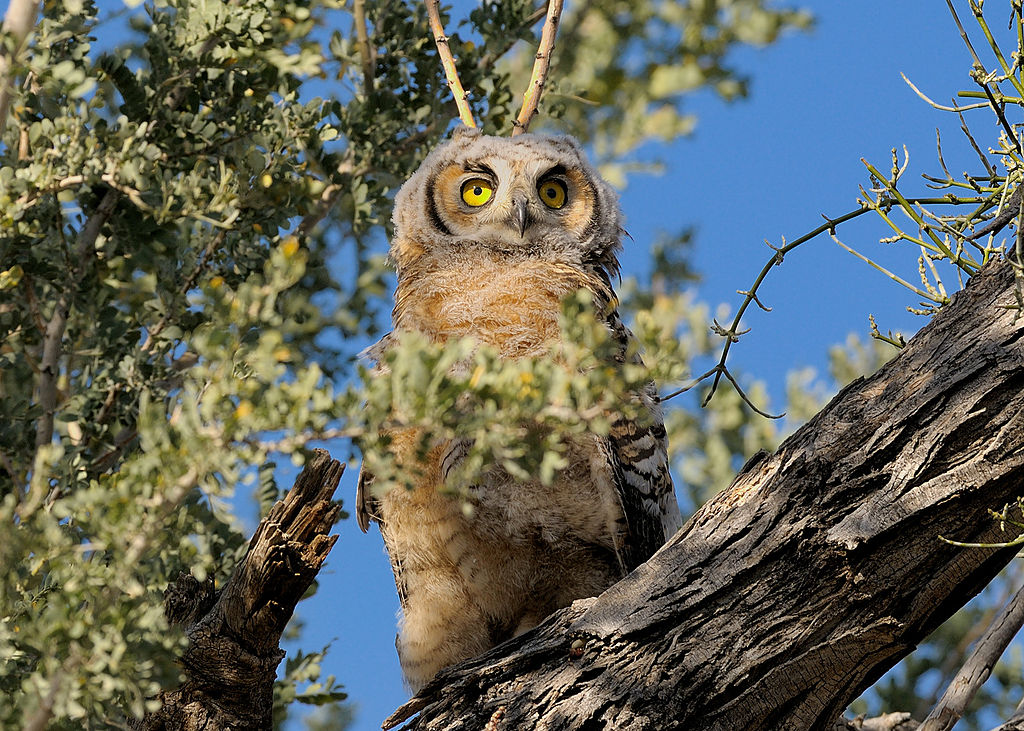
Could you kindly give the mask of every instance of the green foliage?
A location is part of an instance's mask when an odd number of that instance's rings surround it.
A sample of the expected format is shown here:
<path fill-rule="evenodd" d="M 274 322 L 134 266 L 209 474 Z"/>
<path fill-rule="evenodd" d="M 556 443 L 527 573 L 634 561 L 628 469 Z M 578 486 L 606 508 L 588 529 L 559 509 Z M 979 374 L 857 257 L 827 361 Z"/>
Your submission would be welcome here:
<path fill-rule="evenodd" d="M 453 480 L 479 473 L 486 465 L 497 464 L 522 480 L 535 475 L 548 484 L 565 464 L 563 456 L 567 442 L 589 433 L 608 434 L 613 414 L 639 415 L 629 395 L 642 389 L 651 379 L 652 371 L 627 356 L 625 363 L 612 366 L 619 348 L 602 320 L 593 310 L 591 293 L 582 290 L 578 297 L 565 300 L 561 324 L 566 342 L 554 344 L 545 355 L 506 363 L 494 349 L 477 345 L 471 338 L 447 345 L 434 344 L 416 332 L 402 332 L 381 359 L 386 375 L 364 371 L 362 421 L 351 420 L 361 435 L 360 443 L 367 468 L 384 486 L 409 473 L 408 466 L 395 465 L 385 445 L 397 432 L 410 431 L 418 435 L 422 454 L 439 440 L 465 439 L 473 444 Z M 670 364 L 667 352 L 658 370 L 681 370 L 685 364 Z"/>
<path fill-rule="evenodd" d="M 116 723 L 124 714 L 141 715 L 158 688 L 175 684 L 182 637 L 167 628 L 162 609 L 162 589 L 181 569 L 223 581 L 246 545 L 227 500 L 268 456 L 265 434 L 322 429 L 334 400 L 317 364 L 304 361 L 324 323 L 310 296 L 331 283 L 324 274 L 309 276 L 309 255 L 288 232 L 312 206 L 309 161 L 325 159 L 329 111 L 320 100 L 301 101 L 297 92 L 304 79 L 319 71 L 325 57 L 306 36 L 328 5 L 160 3 L 131 19 L 145 42 L 105 49 L 94 42 L 103 30 L 92 3 L 47 3 L 25 62 L 26 87 L 15 102 L 0 161 L 0 258 L 5 276 L 0 296 L 0 398 L 7 418 L 0 429 L 4 539 L 0 548 L 1 683 L 12 700 L 0 709 L 0 724 L 14 726 L 48 718 L 71 725 Z"/>
<path fill-rule="evenodd" d="M 284 675 L 288 682 L 278 683 L 275 687 L 274 702 L 274 728 L 280 728 L 286 718 L 293 702 L 318 707 L 322 711 L 319 717 L 324 720 L 333 719 L 338 725 L 332 728 L 341 728 L 351 720 L 351 710 L 339 703 L 347 698 L 347 694 L 342 691 L 332 675 L 320 682 L 321 665 L 329 648 L 325 647 L 318 652 L 309 653 L 297 652 L 285 662 Z M 304 686 L 300 691 L 299 684 Z"/>

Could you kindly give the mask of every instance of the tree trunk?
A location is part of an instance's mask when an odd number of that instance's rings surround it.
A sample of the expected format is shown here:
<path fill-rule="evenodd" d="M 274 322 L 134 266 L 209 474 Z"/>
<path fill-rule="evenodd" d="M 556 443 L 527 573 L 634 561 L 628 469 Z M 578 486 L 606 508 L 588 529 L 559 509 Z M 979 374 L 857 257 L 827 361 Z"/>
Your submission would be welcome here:
<path fill-rule="evenodd" d="M 599 597 L 576 602 L 530 632 L 442 673 L 384 724 L 389 728 L 419 712 L 406 729 L 520 729 L 829 729 L 849 703 L 986 585 L 1015 554 L 1016 548 L 963 548 L 943 542 L 939 536 L 966 542 L 997 542 L 1016 538 L 988 515 L 1024 493 L 1024 348 L 1012 267 L 998 262 L 977 275 L 896 358 L 871 377 L 852 383 L 774 453 L 752 457 L 730 487 L 705 505 L 651 560 Z"/>
<path fill-rule="evenodd" d="M 135 728 L 150 731 L 161 729 L 270 729 L 276 668 L 285 654 L 279 647 L 279 639 L 298 601 L 309 587 L 338 537 L 328 535 L 341 508 L 331 501 L 345 467 L 318 449 L 284 499 L 276 503 L 258 526 L 247 552 L 218 596 L 211 583 L 203 584 L 185 573 L 165 593 L 165 612 L 170 623 L 184 625 L 190 643 L 181 660 L 186 680 L 180 687 L 160 694 L 162 709 L 145 717 Z"/>

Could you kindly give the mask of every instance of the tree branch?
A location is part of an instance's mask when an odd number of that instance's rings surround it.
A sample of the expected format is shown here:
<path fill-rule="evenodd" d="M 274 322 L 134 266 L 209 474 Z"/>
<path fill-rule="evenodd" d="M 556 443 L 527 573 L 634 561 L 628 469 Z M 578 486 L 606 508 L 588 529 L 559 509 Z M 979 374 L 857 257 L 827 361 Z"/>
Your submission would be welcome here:
<path fill-rule="evenodd" d="M 468 101 L 468 95 L 465 91 L 460 81 L 453 56 L 440 17 L 439 0 L 426 0 L 426 4 L 430 26 L 446 76 L 450 90 L 451 90 L 459 112 L 460 120 L 468 127 L 476 127 Z"/>
<path fill-rule="evenodd" d="M 116 206 L 118 193 L 110 188 L 101 200 L 95 211 L 91 214 L 80 232 L 75 250 L 75 262 L 45 330 L 36 397 L 42 412 L 36 425 L 36 450 L 50 443 L 53 437 L 53 425 L 57 402 L 57 384 L 60 370 L 59 361 L 62 350 L 62 342 L 71 305 L 84 275 L 90 264 L 96 241 L 100 232 Z"/>
<path fill-rule="evenodd" d="M 985 681 L 989 678 L 992 669 L 1012 639 L 1024 624 L 1024 588 L 1015 594 L 988 628 L 969 657 L 920 727 L 918 731 L 948 731 L 964 714 L 969 704 Z"/>
<path fill-rule="evenodd" d="M 524 93 L 523 106 L 517 118 L 513 123 L 514 127 L 512 133 L 513 137 L 528 131 L 529 125 L 536 114 L 541 96 L 545 85 L 563 5 L 562 0 L 548 0 L 548 8 L 539 46 L 528 87 Z"/>
<path fill-rule="evenodd" d="M 987 511 L 1015 501 L 1024 477 L 1024 328 L 1014 306 L 1012 267 L 1000 262 L 985 268 L 888 364 L 870 378 L 855 380 L 773 454 L 752 459 L 729 488 L 710 501 L 649 561 L 599 597 L 576 602 L 535 629 L 476 658 L 443 671 L 384 725 L 391 728 L 419 711 L 406 729 L 479 729 L 503 706 L 502 728 L 735 729 L 829 728 L 851 701 L 985 586 L 1014 555 L 1017 548 L 971 549 L 945 544 L 938 535 L 974 542 L 1006 541 Z"/>
<path fill-rule="evenodd" d="M 148 731 L 176 728 L 270 728 L 276 668 L 285 654 L 277 645 L 297 603 L 310 586 L 338 537 L 328 535 L 341 509 L 331 500 L 345 467 L 322 450 L 317 450 L 283 500 L 277 502 L 258 526 L 247 553 L 218 596 L 211 581 L 204 584 L 184 573 L 165 593 L 165 613 L 170 623 L 184 625 L 190 644 L 180 661 L 187 679 L 179 688 L 161 693 L 161 709 L 138 722 L 135 728 Z"/>
<path fill-rule="evenodd" d="M 353 19 L 360 56 L 363 76 L 363 93 L 368 100 L 373 94 L 375 82 L 375 57 L 374 50 L 371 46 L 366 26 L 365 0 L 355 0 L 353 6 Z"/>

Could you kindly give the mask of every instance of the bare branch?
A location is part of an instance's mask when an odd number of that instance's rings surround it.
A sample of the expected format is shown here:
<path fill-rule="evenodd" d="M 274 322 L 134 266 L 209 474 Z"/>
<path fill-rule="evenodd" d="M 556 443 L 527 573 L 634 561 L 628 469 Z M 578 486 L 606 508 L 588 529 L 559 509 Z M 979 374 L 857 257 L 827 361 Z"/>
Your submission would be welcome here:
<path fill-rule="evenodd" d="M 985 108 L 989 106 L 987 103 L 979 103 L 952 107 L 939 104 L 928 97 L 922 92 L 910 81 L 906 75 L 901 72 L 900 75 L 908 86 L 924 101 L 934 108 L 944 111 L 956 112 L 960 112 L 972 109 Z"/>
<path fill-rule="evenodd" d="M 1021 213 L 1022 195 L 1024 195 L 1024 185 L 1019 184 L 1007 201 L 1002 211 L 999 213 L 984 226 L 972 234 L 966 237 L 967 240 L 972 241 L 990 234 L 996 234 Z"/>
<path fill-rule="evenodd" d="M 451 51 L 440 17 L 439 0 L 425 0 L 431 29 L 448 83 L 454 97 L 459 113 L 460 120 L 468 127 L 476 127 L 468 101 L 468 95 L 465 91 L 458 76 L 454 58 Z"/>
<path fill-rule="evenodd" d="M 20 51 L 28 35 L 34 27 L 39 4 L 37 0 L 11 0 L 4 18 L 2 29 L 4 33 L 10 35 L 13 40 L 13 48 L 10 56 L 0 53 L 0 135 L 4 130 L 13 87 L 13 80 L 10 75 L 13 59 Z"/>
<path fill-rule="evenodd" d="M 918 731 L 948 731 L 961 718 L 977 692 L 990 675 L 993 667 L 1009 643 L 1024 624 L 1024 587 L 1015 594 L 988 628 L 965 663 L 920 727 Z"/>
<path fill-rule="evenodd" d="M 190 642 L 180 662 L 187 679 L 179 688 L 160 693 L 161 708 L 135 724 L 135 729 L 197 728 L 270 728 L 275 670 L 285 654 L 279 647 L 280 637 L 296 606 L 315 578 L 338 536 L 329 533 L 341 510 L 332 498 L 345 466 L 318 449 L 286 496 L 275 504 L 254 533 L 245 559 L 239 564 L 218 596 L 211 581 L 204 585 L 185 573 L 165 592 L 164 608 L 169 622 L 183 625 Z"/>
<path fill-rule="evenodd" d="M 748 307 L 755 299 L 757 290 L 772 268 L 782 262 L 784 255 L 801 244 L 814 238 L 823 233 L 834 231 L 837 225 L 857 217 L 872 209 L 866 207 L 862 207 L 834 219 L 826 219 L 826 223 L 782 247 L 772 247 L 775 252 L 770 260 L 766 263 L 750 288 L 746 292 L 745 299 L 741 304 L 728 330 L 737 332 L 741 320 Z M 690 389 L 698 383 L 713 374 L 715 378 L 710 391 L 705 401 L 706 404 L 717 390 L 733 342 L 733 338 L 726 338 L 718 365 L 710 371 L 686 387 L 676 390 L 659 399 L 664 402 Z"/>
<path fill-rule="evenodd" d="M 517 118 L 514 122 L 513 136 L 527 132 L 529 125 L 536 114 L 541 96 L 545 85 L 563 5 L 562 0 L 549 0 L 545 22 L 542 31 L 541 40 L 528 87 L 524 93 L 523 106 Z"/>

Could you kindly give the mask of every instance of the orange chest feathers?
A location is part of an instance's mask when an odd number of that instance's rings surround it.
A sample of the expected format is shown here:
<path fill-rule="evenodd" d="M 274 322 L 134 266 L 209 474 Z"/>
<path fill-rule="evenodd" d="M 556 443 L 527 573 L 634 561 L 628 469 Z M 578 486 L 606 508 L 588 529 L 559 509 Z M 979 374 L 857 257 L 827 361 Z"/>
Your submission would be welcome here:
<path fill-rule="evenodd" d="M 469 335 L 495 348 L 504 356 L 512 358 L 541 354 L 545 344 L 557 340 L 560 334 L 558 321 L 562 299 L 583 287 L 596 292 L 605 289 L 598 278 L 568 265 L 539 260 L 514 261 L 487 261 L 413 274 L 402 279 L 397 289 L 393 316 L 396 329 L 418 330 L 437 342 Z"/>

